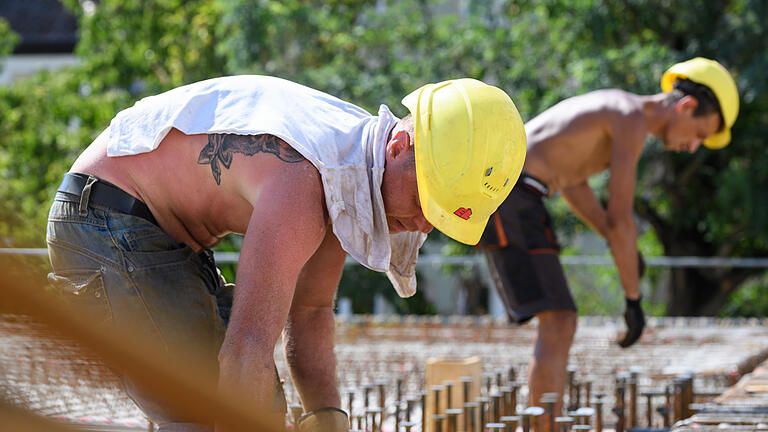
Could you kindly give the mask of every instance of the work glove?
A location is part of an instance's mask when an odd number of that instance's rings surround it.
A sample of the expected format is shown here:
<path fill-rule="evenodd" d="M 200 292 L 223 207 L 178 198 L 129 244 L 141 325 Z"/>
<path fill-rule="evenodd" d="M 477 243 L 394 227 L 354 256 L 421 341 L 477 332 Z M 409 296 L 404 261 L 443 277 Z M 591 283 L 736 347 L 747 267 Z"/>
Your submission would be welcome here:
<path fill-rule="evenodd" d="M 640 337 L 645 326 L 645 318 L 641 306 L 642 296 L 637 299 L 633 300 L 626 298 L 626 305 L 624 315 L 627 328 L 627 332 L 622 340 L 618 341 L 618 343 L 622 348 L 626 348 L 634 344 Z"/>
<path fill-rule="evenodd" d="M 325 407 L 307 413 L 302 416 L 297 423 L 297 432 L 349 432 L 350 426 L 347 413 L 340 409 L 332 407 Z"/>

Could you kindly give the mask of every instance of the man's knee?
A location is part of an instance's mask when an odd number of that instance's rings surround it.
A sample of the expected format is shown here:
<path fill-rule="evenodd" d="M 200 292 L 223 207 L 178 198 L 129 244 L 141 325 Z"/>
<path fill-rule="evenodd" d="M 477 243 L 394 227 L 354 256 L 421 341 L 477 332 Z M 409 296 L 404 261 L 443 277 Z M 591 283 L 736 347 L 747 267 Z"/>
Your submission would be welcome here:
<path fill-rule="evenodd" d="M 569 310 L 550 310 L 537 315 L 538 321 L 538 327 L 539 339 L 548 340 L 561 344 L 566 343 L 570 345 L 576 332 L 577 322 L 577 312 Z"/>

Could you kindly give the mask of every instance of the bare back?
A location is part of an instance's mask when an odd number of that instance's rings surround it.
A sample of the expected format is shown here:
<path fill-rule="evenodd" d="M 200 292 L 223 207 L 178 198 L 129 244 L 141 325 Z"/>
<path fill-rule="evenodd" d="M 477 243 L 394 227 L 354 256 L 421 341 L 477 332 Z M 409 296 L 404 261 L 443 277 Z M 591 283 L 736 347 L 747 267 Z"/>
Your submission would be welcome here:
<path fill-rule="evenodd" d="M 528 150 L 523 170 L 546 183 L 552 192 L 584 182 L 589 177 L 610 167 L 611 159 L 614 146 L 629 146 L 629 153 L 639 156 L 648 131 L 644 114 L 642 97 L 619 90 L 596 91 L 567 99 L 555 105 L 528 122 L 525 126 L 528 142 Z"/>
<path fill-rule="evenodd" d="M 108 133 L 104 132 L 85 150 L 72 166 L 71 171 L 90 174 L 112 183 L 146 203 L 163 230 L 176 240 L 187 244 L 197 250 L 211 246 L 228 233 L 246 233 L 256 200 L 269 201 L 265 191 L 283 186 L 287 190 L 291 190 L 291 182 L 309 177 L 309 181 L 317 183 L 320 193 L 314 198 L 324 203 L 319 174 L 314 166 L 283 141 L 271 135 L 247 136 L 225 135 L 186 135 L 173 128 L 154 151 L 135 155 L 115 157 L 107 157 Z"/>

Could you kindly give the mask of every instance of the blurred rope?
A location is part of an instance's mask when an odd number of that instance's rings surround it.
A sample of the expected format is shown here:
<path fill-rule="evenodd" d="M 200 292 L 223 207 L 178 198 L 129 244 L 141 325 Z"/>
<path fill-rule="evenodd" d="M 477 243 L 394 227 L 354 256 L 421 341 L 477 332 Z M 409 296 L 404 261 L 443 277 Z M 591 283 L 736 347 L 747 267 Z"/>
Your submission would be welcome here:
<path fill-rule="evenodd" d="M 33 280 L 27 269 L 11 261 L 9 255 L 0 255 L 0 305 L 5 312 L 11 311 L 30 315 L 59 335 L 77 341 L 80 345 L 98 355 L 106 365 L 129 377 L 145 391 L 185 418 L 202 423 L 213 423 L 227 431 L 269 431 L 262 413 L 263 408 L 244 403 L 251 397 L 231 391 L 221 392 L 217 387 L 218 373 L 184 352 L 171 352 L 140 337 L 138 332 L 127 331 L 123 332 L 109 331 L 93 326 L 84 316 L 76 316 L 62 306 L 57 298 Z M 8 407 L 0 395 L 0 430 L 7 431 L 67 430 L 60 428 L 47 428 L 39 417 Z M 25 427 L 5 428 L 6 422 L 15 422 Z"/>

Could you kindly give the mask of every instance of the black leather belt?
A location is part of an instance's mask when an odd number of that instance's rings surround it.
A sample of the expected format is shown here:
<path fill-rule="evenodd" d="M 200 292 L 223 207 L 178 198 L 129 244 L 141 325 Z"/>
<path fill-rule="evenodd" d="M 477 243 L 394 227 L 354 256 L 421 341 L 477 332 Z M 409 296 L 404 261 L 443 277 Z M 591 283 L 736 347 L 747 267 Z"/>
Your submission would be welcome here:
<path fill-rule="evenodd" d="M 154 217 L 146 204 L 132 196 L 118 187 L 108 182 L 98 179 L 91 184 L 88 201 L 94 203 L 114 209 L 124 213 L 144 218 L 156 225 L 158 225 Z M 90 175 L 78 173 L 66 173 L 57 191 L 80 197 L 81 196 Z"/>

